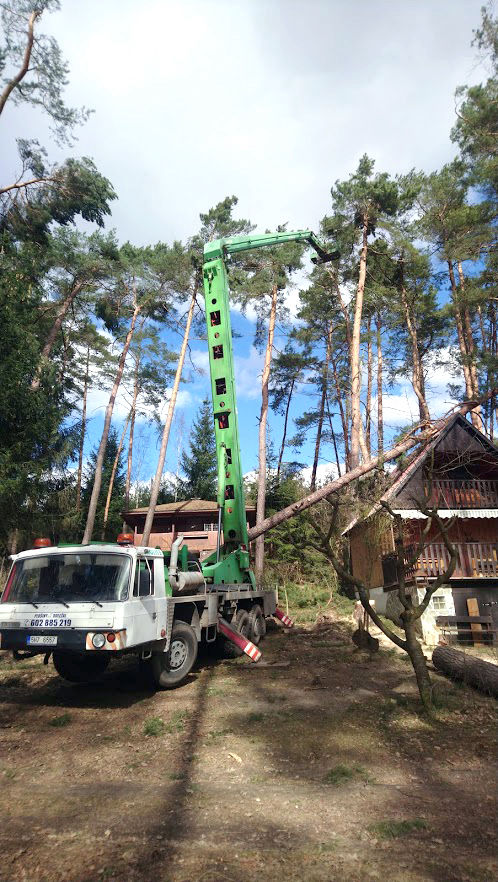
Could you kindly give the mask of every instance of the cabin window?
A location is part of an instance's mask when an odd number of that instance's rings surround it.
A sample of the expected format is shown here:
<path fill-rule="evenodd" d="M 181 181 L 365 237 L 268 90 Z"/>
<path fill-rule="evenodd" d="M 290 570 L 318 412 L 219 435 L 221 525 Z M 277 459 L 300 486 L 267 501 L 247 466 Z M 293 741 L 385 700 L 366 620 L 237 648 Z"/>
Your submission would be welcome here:
<path fill-rule="evenodd" d="M 207 532 L 217 532 L 218 528 L 218 524 L 216 523 L 204 523 L 204 531 Z"/>
<path fill-rule="evenodd" d="M 434 609 L 439 611 L 442 610 L 446 610 L 446 597 L 443 595 L 434 595 L 432 599 Z"/>

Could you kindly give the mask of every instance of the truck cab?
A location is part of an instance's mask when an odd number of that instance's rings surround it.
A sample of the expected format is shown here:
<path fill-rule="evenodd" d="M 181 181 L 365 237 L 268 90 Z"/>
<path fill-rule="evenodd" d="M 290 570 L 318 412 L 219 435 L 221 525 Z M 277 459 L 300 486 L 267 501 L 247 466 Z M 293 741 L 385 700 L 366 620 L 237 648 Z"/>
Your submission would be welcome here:
<path fill-rule="evenodd" d="M 104 648 L 110 651 L 122 650 L 160 640 L 166 625 L 166 598 L 169 585 L 165 579 L 164 559 L 161 550 L 110 544 L 99 544 L 35 548 L 15 555 L 0 606 L 1 647 L 5 649 L 21 650 L 57 648 L 83 652 Z"/>

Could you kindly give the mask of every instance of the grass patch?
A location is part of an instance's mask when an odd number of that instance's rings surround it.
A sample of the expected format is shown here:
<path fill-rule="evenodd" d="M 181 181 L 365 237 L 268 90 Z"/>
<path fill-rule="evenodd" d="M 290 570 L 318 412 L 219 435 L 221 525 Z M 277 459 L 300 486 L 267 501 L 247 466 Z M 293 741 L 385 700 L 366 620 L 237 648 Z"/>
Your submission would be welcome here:
<path fill-rule="evenodd" d="M 152 717 L 144 722 L 143 730 L 145 735 L 151 737 L 157 737 L 162 735 L 165 733 L 166 729 L 164 722 L 162 718 L 156 717 Z"/>
<path fill-rule="evenodd" d="M 174 712 L 165 727 L 165 731 L 170 734 L 177 732 L 183 731 L 185 727 L 186 720 L 188 719 L 188 712 L 183 710 Z"/>
<path fill-rule="evenodd" d="M 170 780 L 177 781 L 185 780 L 187 776 L 185 772 L 173 772 L 168 774 L 168 777 Z"/>
<path fill-rule="evenodd" d="M 249 723 L 260 722 L 264 720 L 265 716 L 263 713 L 259 712 L 252 712 L 248 714 L 247 718 L 247 722 Z"/>
<path fill-rule="evenodd" d="M 207 695 L 211 697 L 215 697 L 219 696 L 224 695 L 227 693 L 227 689 L 223 687 L 217 686 L 210 686 L 207 691 Z"/>
<path fill-rule="evenodd" d="M 354 770 L 350 767 L 344 764 L 338 764 L 327 772 L 324 777 L 324 781 L 329 784 L 338 785 L 350 780 L 354 777 Z"/>
<path fill-rule="evenodd" d="M 354 779 L 360 779 L 368 783 L 372 783 L 374 779 L 370 776 L 368 772 L 363 766 L 356 764 L 349 766 L 345 764 L 338 764 L 328 771 L 324 777 L 324 782 L 332 785 L 337 786 Z"/>
<path fill-rule="evenodd" d="M 68 725 L 71 721 L 71 715 L 67 712 L 57 717 L 56 717 L 49 721 L 49 725 L 56 728 L 64 727 Z"/>
<path fill-rule="evenodd" d="M 214 739 L 221 738 L 231 734 L 233 730 L 228 728 L 224 729 L 212 730 L 207 733 L 209 738 Z"/>
<path fill-rule="evenodd" d="M 413 832 L 427 829 L 427 825 L 426 821 L 420 818 L 416 818 L 411 820 L 393 821 L 395 820 L 383 821 L 370 826 L 369 830 L 377 835 L 382 840 L 392 839 L 409 834 Z"/>

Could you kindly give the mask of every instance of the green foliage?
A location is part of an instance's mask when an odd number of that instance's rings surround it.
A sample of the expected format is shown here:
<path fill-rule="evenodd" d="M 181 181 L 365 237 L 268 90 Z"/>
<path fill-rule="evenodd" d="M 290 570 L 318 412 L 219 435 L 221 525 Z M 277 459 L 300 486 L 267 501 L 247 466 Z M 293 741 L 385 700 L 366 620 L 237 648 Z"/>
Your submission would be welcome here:
<path fill-rule="evenodd" d="M 181 457 L 181 467 L 185 477 L 181 480 L 180 493 L 183 499 L 195 499 L 212 500 L 216 499 L 217 473 L 217 463 L 215 437 L 211 404 L 207 398 L 203 400 L 190 432 L 190 453 L 184 451 Z"/>
<path fill-rule="evenodd" d="M 22 80 L 15 85 L 8 99 L 13 103 L 18 104 L 27 103 L 41 108 L 51 118 L 53 135 L 60 144 L 71 143 L 70 135 L 73 128 L 87 120 L 90 110 L 71 108 L 64 103 L 63 92 L 68 83 L 68 66 L 54 37 L 39 33 L 40 19 L 44 13 L 51 13 L 61 8 L 59 0 L 7 0 L 2 4 L 1 18 L 3 28 L 4 42 L 0 49 L 0 71 L 3 75 L 3 87 L 7 86 L 22 68 L 27 44 L 27 34 L 29 18 L 33 15 L 35 34 L 28 71 Z"/>

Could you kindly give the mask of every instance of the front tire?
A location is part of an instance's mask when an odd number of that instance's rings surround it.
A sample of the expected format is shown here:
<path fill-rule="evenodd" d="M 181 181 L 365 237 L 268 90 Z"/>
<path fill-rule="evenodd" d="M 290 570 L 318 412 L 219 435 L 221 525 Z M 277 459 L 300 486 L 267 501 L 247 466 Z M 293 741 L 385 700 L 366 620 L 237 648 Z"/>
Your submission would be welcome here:
<path fill-rule="evenodd" d="M 172 689 L 181 685 L 190 673 L 197 659 L 198 645 L 196 634 L 190 625 L 181 621 L 176 621 L 173 626 L 169 651 L 164 653 L 152 653 L 152 658 L 150 662 L 151 670 L 154 682 L 157 687 L 163 689 Z"/>
<path fill-rule="evenodd" d="M 53 660 L 54 666 L 59 676 L 68 681 L 74 683 L 86 683 L 95 681 L 104 673 L 108 666 L 110 659 L 108 653 L 95 653 L 89 654 L 53 651 Z"/>

